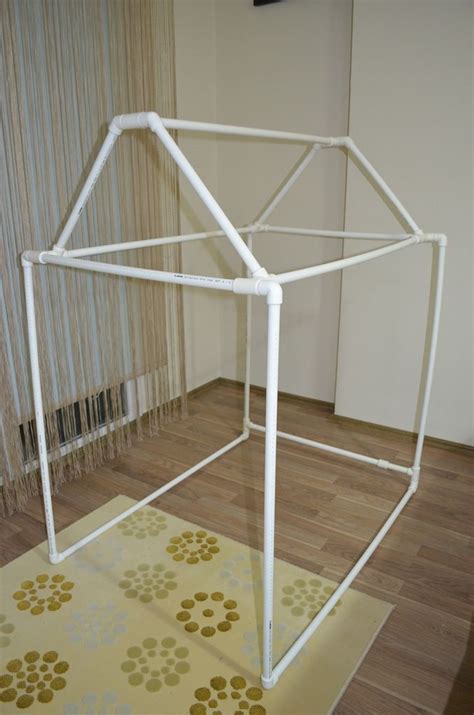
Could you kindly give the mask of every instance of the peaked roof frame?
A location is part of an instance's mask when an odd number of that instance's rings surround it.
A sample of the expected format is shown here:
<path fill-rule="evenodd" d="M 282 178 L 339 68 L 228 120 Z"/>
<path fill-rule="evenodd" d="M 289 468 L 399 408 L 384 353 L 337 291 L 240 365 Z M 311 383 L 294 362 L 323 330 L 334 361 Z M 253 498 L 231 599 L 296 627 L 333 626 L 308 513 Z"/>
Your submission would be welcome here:
<path fill-rule="evenodd" d="M 264 547 L 263 560 L 262 685 L 271 688 L 331 611 L 370 558 L 418 488 L 428 408 L 432 384 L 441 310 L 442 291 L 447 240 L 444 234 L 424 233 L 392 191 L 350 137 L 329 137 L 162 118 L 152 111 L 115 117 L 110 124 L 108 133 L 57 242 L 50 251 L 27 251 L 21 255 L 24 274 L 30 357 L 39 457 L 50 561 L 57 564 L 135 512 L 230 450 L 248 439 L 252 430 L 265 433 Z M 147 280 L 231 291 L 247 296 L 246 367 L 243 426 L 239 436 L 123 512 L 61 551 L 57 547 L 48 463 L 52 457 L 47 450 L 39 359 L 32 269 L 34 264 L 49 264 L 95 272 L 127 276 Z M 279 431 L 277 427 L 279 346 L 280 342 L 280 311 L 283 300 L 282 285 L 370 261 L 417 244 L 431 244 L 437 252 L 432 267 L 434 274 L 432 304 L 428 322 L 426 367 L 420 385 L 421 409 L 415 453 L 411 467 Z M 357 461 L 369 467 L 393 472 L 409 480 L 406 491 L 375 536 L 343 580 L 276 665 L 272 656 L 273 620 L 274 549 L 277 438 L 288 440 Z M 122 132 L 131 129 L 148 129 L 156 134 L 221 228 L 217 231 L 147 239 L 130 242 L 67 250 L 67 246 L 75 226 L 116 141 Z M 306 148 L 303 156 L 254 223 L 240 228 L 234 226 L 169 133 L 168 129 L 179 129 L 298 143 Z M 352 232 L 273 226 L 266 223 L 270 214 L 292 187 L 319 150 L 334 147 L 345 149 L 390 205 L 406 232 L 397 234 Z M 202 239 L 217 236 L 226 237 L 246 266 L 247 278 L 237 277 L 233 279 L 167 272 L 86 260 L 100 254 Z M 389 244 L 361 254 L 321 264 L 274 275 L 261 266 L 252 251 L 252 235 L 268 231 L 291 235 L 385 241 Z M 265 425 L 254 423 L 250 417 L 250 387 L 251 299 L 253 295 L 265 296 L 267 305 L 267 356 Z"/>

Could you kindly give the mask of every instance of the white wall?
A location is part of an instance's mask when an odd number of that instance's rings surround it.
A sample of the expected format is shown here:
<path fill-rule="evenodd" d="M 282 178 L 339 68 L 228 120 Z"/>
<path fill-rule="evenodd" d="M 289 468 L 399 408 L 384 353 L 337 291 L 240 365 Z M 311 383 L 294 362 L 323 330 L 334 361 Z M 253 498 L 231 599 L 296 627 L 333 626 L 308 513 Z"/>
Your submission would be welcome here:
<path fill-rule="evenodd" d="M 354 0 L 350 117 L 350 134 L 383 175 L 424 230 L 447 233 L 449 239 L 444 303 L 438 355 L 427 434 L 462 443 L 474 444 L 473 405 L 474 398 L 473 275 L 472 77 L 472 3 L 458 1 L 402 2 Z M 424 345 L 424 329 L 430 278 L 430 247 L 419 246 L 391 257 L 346 271 L 343 279 L 336 401 L 336 413 L 407 430 L 416 428 L 417 396 Z M 398 227 L 391 214 L 352 165 L 348 172 L 346 225 L 348 230 L 391 230 Z M 347 242 L 346 252 L 355 252 L 354 242 Z M 367 249 L 367 244 L 358 244 L 357 249 Z"/>
<path fill-rule="evenodd" d="M 249 0 L 175 0 L 178 117 L 338 135 L 347 133 L 350 55 L 351 1 L 305 0 L 256 9 Z M 334 275 L 287 290 L 282 322 L 285 339 L 281 362 L 281 390 L 332 401 L 334 397 L 340 286 L 340 276 Z M 193 138 L 180 135 L 180 143 L 210 187 L 216 189 L 219 202 L 237 224 L 253 220 L 264 202 L 269 198 L 302 153 L 301 148 L 200 136 Z M 221 296 L 191 289 L 185 293 L 185 307 L 188 383 L 191 388 L 219 375 L 243 380 L 244 300 L 225 294 Z M 341 153 L 323 151 L 289 198 L 274 215 L 276 221 L 297 225 L 336 228 L 342 227 L 345 183 L 345 158 Z M 299 267 L 341 256 L 343 242 L 262 237 L 257 252 L 262 262 L 274 271 Z M 233 276 L 241 273 L 242 266 L 224 240 L 183 246 L 184 271 Z M 182 223 L 183 232 L 214 227 L 183 179 L 181 186 L 183 200 Z M 255 306 L 255 340 L 252 381 L 264 385 L 264 302 Z"/>
<path fill-rule="evenodd" d="M 177 0 L 174 4 L 175 18 L 177 112 L 179 117 L 211 121 L 216 121 L 216 71 L 215 0 Z M 207 382 L 221 375 L 221 344 L 219 330 L 219 303 L 213 292 L 191 288 L 184 288 L 184 300 L 187 380 L 189 390 Z M 180 133 L 179 143 L 188 158 L 197 169 L 211 191 L 217 193 L 217 144 L 213 136 Z M 181 233 L 188 233 L 208 230 L 214 226 L 207 212 L 185 179 L 180 177 L 181 213 Z M 183 268 L 185 272 L 216 276 L 220 270 L 216 248 L 212 240 L 183 244 Z"/>
<path fill-rule="evenodd" d="M 255 8 L 249 0 L 218 0 L 216 4 L 217 70 L 217 118 L 219 122 L 333 135 L 347 133 L 351 18 L 351 2 L 302 0 Z M 282 317 L 281 390 L 331 401 L 334 397 L 340 286 L 340 276 L 334 275 L 286 289 Z M 233 139 L 219 140 L 218 159 L 219 202 L 237 224 L 252 221 L 302 153 L 301 147 Z M 276 223 L 337 229 L 342 227 L 345 183 L 345 158 L 340 152 L 323 150 L 272 217 Z M 342 246 L 340 241 L 263 236 L 254 240 L 259 260 L 272 272 L 309 265 L 341 256 Z M 244 300 L 226 294 L 221 315 L 222 355 L 222 375 L 233 379 L 244 379 Z M 265 302 L 255 299 L 252 382 L 263 385 L 265 380 Z M 230 276 L 242 268 L 231 252 L 226 250 L 226 271 Z"/>

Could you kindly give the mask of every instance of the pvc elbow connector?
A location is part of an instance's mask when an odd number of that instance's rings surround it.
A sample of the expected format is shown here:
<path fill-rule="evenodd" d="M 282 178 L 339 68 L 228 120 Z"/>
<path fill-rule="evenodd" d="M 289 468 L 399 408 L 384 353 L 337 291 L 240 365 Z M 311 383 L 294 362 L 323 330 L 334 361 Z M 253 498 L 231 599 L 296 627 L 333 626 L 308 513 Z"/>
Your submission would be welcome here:
<path fill-rule="evenodd" d="M 28 251 L 24 251 L 21 255 L 21 260 L 22 266 L 29 266 L 33 264 L 45 264 L 41 257 L 48 251 L 38 251 L 30 250 Z"/>
<path fill-rule="evenodd" d="M 278 282 L 271 280 L 263 280 L 259 282 L 257 288 L 258 294 L 266 297 L 266 301 L 268 305 L 272 304 L 276 305 L 282 304 L 283 300 L 283 294 L 281 286 Z"/>
<path fill-rule="evenodd" d="M 446 247 L 448 242 L 447 236 L 444 234 L 434 234 L 434 239 L 438 244 L 441 248 L 441 246 Z"/>
<path fill-rule="evenodd" d="M 159 115 L 155 112 L 142 112 L 138 113 L 134 113 L 114 116 L 109 126 L 109 131 L 118 135 L 120 135 L 124 130 L 135 129 L 141 129 L 152 128 L 152 123 L 160 120 Z"/>
<path fill-rule="evenodd" d="M 436 243 L 440 246 L 447 246 L 448 240 L 446 234 L 428 233 L 424 233 L 420 231 L 420 233 L 416 234 L 419 238 L 419 242 L 427 242 Z"/>
<path fill-rule="evenodd" d="M 267 299 L 267 304 L 282 304 L 282 289 L 280 284 L 275 280 L 271 280 L 271 277 L 267 278 L 255 278 L 236 278 L 233 282 L 233 292 L 237 294 L 248 295 L 265 296 Z"/>

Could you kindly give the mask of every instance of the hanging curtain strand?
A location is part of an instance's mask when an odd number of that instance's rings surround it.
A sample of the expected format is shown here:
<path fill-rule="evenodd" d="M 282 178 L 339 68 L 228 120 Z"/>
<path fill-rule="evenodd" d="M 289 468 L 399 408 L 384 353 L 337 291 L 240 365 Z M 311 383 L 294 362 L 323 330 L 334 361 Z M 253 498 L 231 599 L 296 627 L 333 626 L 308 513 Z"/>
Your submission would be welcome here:
<path fill-rule="evenodd" d="M 175 98 L 173 0 L 77 0 L 68 3 L 61 0 L 2 0 L 0 7 L 2 23 L 1 69 L 5 80 L 5 108 L 1 147 L 7 185 L 3 193 L 2 292 L 0 389 L 2 398 L 0 467 L 2 483 L 0 507 L 5 514 L 23 508 L 28 498 L 38 493 L 37 452 L 26 337 L 22 279 L 19 254 L 29 248 L 44 250 L 54 243 L 114 115 L 152 108 L 166 116 L 176 116 Z M 47 266 L 35 268 L 39 346 L 53 491 L 64 481 L 75 478 L 119 454 L 135 436 L 155 432 L 163 422 L 180 417 L 185 409 L 184 342 L 181 288 Z M 127 132 L 119 139 L 68 244 L 77 247 L 179 233 L 177 169 L 151 133 Z M 112 254 L 106 260 L 175 272 L 181 271 L 180 247 L 176 245 Z"/>

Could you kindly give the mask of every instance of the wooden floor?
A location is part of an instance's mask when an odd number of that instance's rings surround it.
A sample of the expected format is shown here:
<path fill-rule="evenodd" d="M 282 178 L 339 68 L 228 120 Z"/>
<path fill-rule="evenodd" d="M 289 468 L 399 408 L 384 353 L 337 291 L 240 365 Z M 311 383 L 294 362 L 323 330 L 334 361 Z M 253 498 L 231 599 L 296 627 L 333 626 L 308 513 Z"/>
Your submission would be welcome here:
<path fill-rule="evenodd" d="M 473 715 L 474 631 L 472 627 L 474 454 L 471 450 L 429 443 L 425 449 L 420 489 L 357 580 L 354 587 L 397 605 L 339 704 L 336 715 L 409 715 L 429 713 Z M 331 578 L 340 580 L 374 534 L 405 488 L 404 478 L 287 442 L 279 441 L 278 458 L 276 556 Z M 81 480 L 65 485 L 55 501 L 58 530 L 63 528 L 120 493 L 138 499 L 237 436 L 241 425 L 242 393 L 240 386 L 220 382 L 192 396 L 187 420 L 164 427 L 159 436 L 145 439 L 112 463 Z M 204 523 L 218 532 L 261 549 L 262 543 L 263 478 L 263 436 L 254 436 L 158 500 L 161 509 L 193 521 Z M 284 396 L 280 401 L 279 429 L 408 465 L 413 451 L 412 438 L 388 430 L 350 423 L 333 416 L 330 407 Z M 0 532 L 1 559 L 5 564 L 46 538 L 40 498 L 30 500 L 27 511 L 3 521 Z M 264 410 L 263 395 L 256 391 L 252 405 L 252 419 L 262 423 Z"/>

